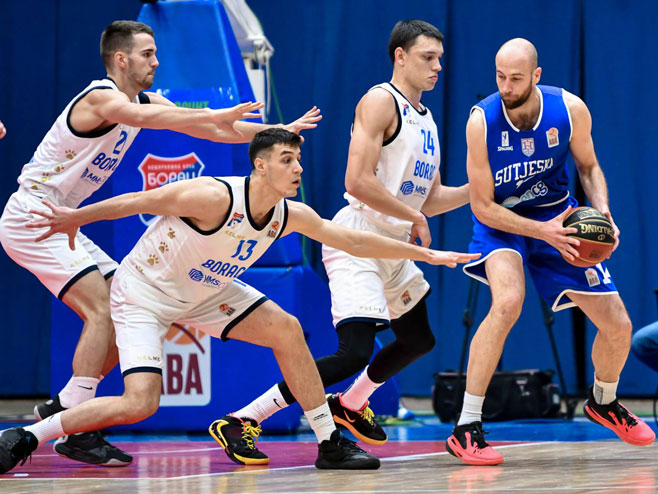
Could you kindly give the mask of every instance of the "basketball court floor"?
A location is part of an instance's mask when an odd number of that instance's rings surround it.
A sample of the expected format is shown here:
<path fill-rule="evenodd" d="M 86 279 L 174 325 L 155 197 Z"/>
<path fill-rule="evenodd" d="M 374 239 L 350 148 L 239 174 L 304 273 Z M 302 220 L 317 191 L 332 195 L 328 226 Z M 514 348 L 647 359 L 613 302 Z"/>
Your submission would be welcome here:
<path fill-rule="evenodd" d="M 26 464 L 0 476 L 0 494 L 17 494 L 57 492 L 66 494 L 99 493 L 113 494 L 226 493 L 352 494 L 383 493 L 611 493 L 640 494 L 658 492 L 658 446 L 634 447 L 621 442 L 611 432 L 580 417 L 573 420 L 532 420 L 485 424 L 490 433 L 486 439 L 505 456 L 505 463 L 499 466 L 477 467 L 464 465 L 445 451 L 444 440 L 451 432 L 451 425 L 441 423 L 433 416 L 425 414 L 406 424 L 385 426 L 390 440 L 383 446 L 361 446 L 382 459 L 382 467 L 376 471 L 320 471 L 313 467 L 318 445 L 309 431 L 287 436 L 262 436 L 258 447 L 271 457 L 270 465 L 265 467 L 244 467 L 232 463 L 215 442 L 206 434 L 113 434 L 109 440 L 135 456 L 134 464 L 121 468 L 94 467 L 59 457 L 52 450 L 52 443 L 38 448 Z M 2 429 L 22 423 L 4 419 L 0 425 Z M 186 420 L 181 416 L 181 430 Z M 652 417 L 645 417 L 654 426 Z"/>

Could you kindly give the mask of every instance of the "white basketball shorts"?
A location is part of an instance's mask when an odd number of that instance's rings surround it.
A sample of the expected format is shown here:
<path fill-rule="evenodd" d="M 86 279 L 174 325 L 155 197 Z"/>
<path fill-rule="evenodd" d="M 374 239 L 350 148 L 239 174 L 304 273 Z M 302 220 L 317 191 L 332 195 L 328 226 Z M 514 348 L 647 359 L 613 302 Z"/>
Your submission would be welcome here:
<path fill-rule="evenodd" d="M 110 295 L 112 320 L 115 328 L 121 371 L 124 376 L 136 372 L 154 372 L 161 373 L 164 368 L 164 340 L 172 324 L 187 325 L 212 336 L 227 340 L 231 329 L 268 299 L 263 293 L 236 279 L 227 287 L 199 303 L 183 302 L 171 297 L 121 263 L 113 280 Z"/>
<path fill-rule="evenodd" d="M 405 259 L 374 259 L 358 258 L 339 250 L 323 245 L 322 252 L 324 265 L 328 276 L 331 294 L 333 323 L 337 327 L 350 321 L 371 322 L 388 325 L 392 319 L 398 318 L 413 308 L 428 292 L 430 288 L 421 271 L 412 261 Z M 407 241 L 407 236 L 397 237 L 373 223 L 362 213 L 347 205 L 338 212 L 332 221 L 342 226 L 356 230 L 373 232 L 396 240 Z"/>
<path fill-rule="evenodd" d="M 35 275 L 48 290 L 61 299 L 70 287 L 83 276 L 91 271 L 98 269 L 106 279 L 110 277 L 119 265 L 83 234 L 78 232 L 75 238 L 75 250 L 70 250 L 68 236 L 64 234 L 56 234 L 40 242 L 34 240 L 44 233 L 45 229 L 28 229 L 25 224 L 42 217 L 29 213 L 30 209 L 50 211 L 38 198 L 21 188 L 9 198 L 0 220 L 0 242 L 8 256 Z"/>

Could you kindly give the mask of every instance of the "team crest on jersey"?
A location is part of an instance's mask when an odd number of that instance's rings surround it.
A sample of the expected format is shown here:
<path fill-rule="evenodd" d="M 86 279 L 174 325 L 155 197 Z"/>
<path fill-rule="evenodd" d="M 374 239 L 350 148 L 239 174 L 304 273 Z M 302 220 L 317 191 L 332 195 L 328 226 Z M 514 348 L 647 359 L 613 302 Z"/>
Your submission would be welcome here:
<path fill-rule="evenodd" d="M 195 153 L 192 152 L 186 155 L 177 157 L 164 157 L 158 156 L 148 153 L 138 167 L 143 179 L 143 191 L 150 190 L 166 184 L 182 180 L 193 178 L 200 176 L 205 166 Z M 140 220 L 147 226 L 151 224 L 155 217 L 147 214 L 140 214 Z"/>
<path fill-rule="evenodd" d="M 239 213 L 235 212 L 230 220 L 227 225 L 228 228 L 236 226 L 242 222 L 244 218 L 244 214 Z"/>
<path fill-rule="evenodd" d="M 409 112 L 409 105 L 406 103 L 404 103 L 403 106 L 403 116 L 406 116 Z"/>
<path fill-rule="evenodd" d="M 559 145 L 559 136 L 558 129 L 554 127 L 551 127 L 546 133 L 548 147 L 551 148 Z"/>
<path fill-rule="evenodd" d="M 529 157 L 535 152 L 535 147 L 534 138 L 522 138 L 521 141 L 523 154 Z"/>
<path fill-rule="evenodd" d="M 268 232 L 267 236 L 272 238 L 276 238 L 280 224 L 278 221 L 274 221 L 271 226 Z"/>

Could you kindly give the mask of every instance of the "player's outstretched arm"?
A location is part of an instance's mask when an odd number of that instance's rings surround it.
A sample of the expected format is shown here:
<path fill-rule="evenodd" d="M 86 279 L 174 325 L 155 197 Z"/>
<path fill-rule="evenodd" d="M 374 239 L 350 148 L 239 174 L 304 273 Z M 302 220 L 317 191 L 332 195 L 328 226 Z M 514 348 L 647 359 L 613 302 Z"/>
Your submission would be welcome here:
<path fill-rule="evenodd" d="M 220 224 L 228 213 L 230 202 L 230 195 L 225 185 L 211 177 L 200 177 L 198 178 L 176 182 L 151 190 L 124 194 L 77 209 L 57 206 L 46 200 L 42 201 L 50 210 L 31 210 L 30 212 L 43 218 L 26 224 L 26 228 L 49 228 L 34 241 L 41 241 L 57 233 L 64 233 L 68 235 L 70 248 L 74 250 L 74 239 L 79 227 L 94 222 L 121 218 L 139 214 L 146 214 L 166 216 L 178 216 L 190 218 L 200 229 L 209 230 Z"/>
<path fill-rule="evenodd" d="M 357 231 L 343 227 L 321 217 L 312 209 L 306 205 L 298 202 L 288 201 L 289 209 L 289 218 L 285 233 L 296 231 L 324 244 L 358 257 L 373 258 L 405 258 L 437 265 L 444 265 L 455 268 L 458 263 L 465 263 L 479 258 L 481 254 L 470 254 L 447 251 L 438 251 L 384 237 L 371 232 Z"/>
<path fill-rule="evenodd" d="M 243 103 L 227 109 L 213 109 L 207 108 L 199 109 L 181 108 L 171 104 L 162 104 L 162 99 L 154 98 L 153 104 L 147 104 L 141 105 L 132 103 L 124 93 L 110 90 L 95 90 L 86 95 L 74 108 L 72 118 L 83 120 L 95 118 L 101 122 L 106 121 L 114 123 L 121 123 L 135 127 L 144 128 L 177 130 L 198 124 L 206 124 L 211 125 L 230 135 L 237 136 L 242 136 L 233 126 L 239 120 L 245 118 L 260 118 L 260 113 L 252 113 L 263 107 L 263 103 L 255 102 Z"/>
<path fill-rule="evenodd" d="M 257 132 L 273 127 L 281 127 L 292 132 L 299 134 L 302 130 L 311 129 L 317 127 L 317 122 L 323 118 L 319 109 L 314 106 L 297 120 L 285 125 L 280 124 L 274 125 L 242 121 L 235 121 L 233 128 L 234 132 L 227 132 L 213 124 L 201 123 L 185 127 L 173 129 L 177 131 L 191 136 L 216 142 L 233 143 L 246 143 L 251 141 Z M 161 95 L 156 93 L 147 93 L 152 103 L 168 106 L 175 106 L 173 103 Z"/>

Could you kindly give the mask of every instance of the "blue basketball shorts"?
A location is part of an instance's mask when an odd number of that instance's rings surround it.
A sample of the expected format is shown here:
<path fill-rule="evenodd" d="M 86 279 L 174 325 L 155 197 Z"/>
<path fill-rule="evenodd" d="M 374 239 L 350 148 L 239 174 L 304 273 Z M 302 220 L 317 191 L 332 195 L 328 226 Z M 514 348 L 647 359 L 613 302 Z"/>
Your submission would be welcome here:
<path fill-rule="evenodd" d="M 533 238 L 500 231 L 484 225 L 473 215 L 474 224 L 472 241 L 469 245 L 469 252 L 480 252 L 483 256 L 476 261 L 464 266 L 463 271 L 468 275 L 488 285 L 485 268 L 486 259 L 496 252 L 505 250 L 516 252 L 521 258 L 535 284 L 538 291 L 545 301 L 555 312 L 576 306 L 568 297 L 568 293 L 576 293 L 605 295 L 619 293 L 604 263 L 600 263 L 593 267 L 583 268 L 569 264 L 556 249 L 544 241 Z M 570 205 L 577 208 L 576 200 L 571 197 L 555 206 L 515 208 L 514 213 L 539 221 L 547 221 L 564 211 Z"/>

